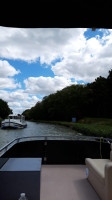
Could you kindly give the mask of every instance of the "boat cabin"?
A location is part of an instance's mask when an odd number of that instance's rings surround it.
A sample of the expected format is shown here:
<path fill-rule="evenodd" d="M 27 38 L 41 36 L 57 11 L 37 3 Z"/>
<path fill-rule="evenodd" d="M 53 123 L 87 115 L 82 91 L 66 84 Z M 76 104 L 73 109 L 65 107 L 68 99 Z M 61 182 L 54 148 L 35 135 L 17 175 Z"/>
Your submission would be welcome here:
<path fill-rule="evenodd" d="M 25 120 L 25 117 L 23 115 L 17 114 L 19 115 L 10 114 L 8 117 L 8 119 L 17 119 L 15 120 L 20 119 L 20 121 L 23 120 Z"/>

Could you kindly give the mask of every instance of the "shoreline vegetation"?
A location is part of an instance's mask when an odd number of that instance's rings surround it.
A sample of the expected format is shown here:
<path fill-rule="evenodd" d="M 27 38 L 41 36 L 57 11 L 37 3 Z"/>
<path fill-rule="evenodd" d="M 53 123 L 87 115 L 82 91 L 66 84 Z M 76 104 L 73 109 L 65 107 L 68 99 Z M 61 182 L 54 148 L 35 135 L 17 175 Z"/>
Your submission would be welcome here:
<path fill-rule="evenodd" d="M 22 113 L 25 117 L 28 120 L 32 119 L 34 120 L 59 121 L 68 122 L 72 121 L 72 118 L 76 118 L 78 121 L 76 122 L 81 122 L 79 120 L 86 118 L 112 118 L 112 70 L 110 70 L 107 78 L 99 76 L 94 82 L 90 83 L 84 85 L 80 84 L 75 85 L 75 84 L 66 87 L 47 96 L 44 96 L 42 100 L 37 102 L 34 106 L 29 109 L 27 109 Z M 76 123 L 75 128 L 78 129 L 78 124 Z M 102 134 L 105 133 L 103 129 Z M 85 127 L 87 125 L 84 125 L 84 129 Z"/>
<path fill-rule="evenodd" d="M 38 120 L 31 120 L 33 121 L 43 123 L 47 123 L 52 124 L 65 126 L 70 128 L 80 133 L 85 136 L 92 136 L 99 137 L 112 138 L 112 119 L 104 118 L 84 118 L 76 122 L 70 122 L 58 121 L 54 121 Z"/>
<path fill-rule="evenodd" d="M 75 85 L 68 86 L 59 91 L 56 92 L 47 96 L 43 97 L 42 101 L 36 103 L 34 107 L 31 108 L 24 111 L 23 114 L 27 120 L 31 120 L 55 124 L 63 125 L 69 127 L 86 136 L 92 136 L 101 137 L 112 138 L 112 69 L 111 69 L 108 74 L 107 78 L 100 76 L 96 78 L 94 82 L 88 83 L 84 85 L 79 84 Z M 77 118 L 77 122 L 71 122 L 73 118 Z"/>

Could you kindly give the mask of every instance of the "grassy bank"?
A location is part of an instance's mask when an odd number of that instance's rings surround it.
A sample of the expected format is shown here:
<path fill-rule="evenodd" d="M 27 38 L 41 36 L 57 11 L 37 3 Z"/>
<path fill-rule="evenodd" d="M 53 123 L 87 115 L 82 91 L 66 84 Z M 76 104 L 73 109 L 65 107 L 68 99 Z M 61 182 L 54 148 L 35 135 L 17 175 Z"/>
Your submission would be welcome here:
<path fill-rule="evenodd" d="M 44 121 L 45 123 L 49 123 L 63 125 L 71 128 L 75 130 L 84 135 L 88 136 L 105 137 L 112 138 L 112 119 L 96 118 L 85 118 L 75 123 L 71 122 L 54 121 Z"/>

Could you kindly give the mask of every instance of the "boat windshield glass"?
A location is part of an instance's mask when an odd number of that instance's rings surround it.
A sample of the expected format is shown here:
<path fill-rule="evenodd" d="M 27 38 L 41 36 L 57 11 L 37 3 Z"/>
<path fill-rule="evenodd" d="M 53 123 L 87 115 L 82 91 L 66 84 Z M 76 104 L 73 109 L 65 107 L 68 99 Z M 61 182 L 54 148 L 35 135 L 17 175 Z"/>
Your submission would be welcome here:
<path fill-rule="evenodd" d="M 5 120 L 8 114 L 10 119 L 18 119 L 22 122 L 24 114 L 26 120 L 29 120 L 35 122 L 47 122 L 64 125 L 71 128 L 81 134 L 108 137 L 112 137 L 111 131 L 112 121 L 112 44 L 112 29 L 107 29 L 91 27 L 79 28 L 24 28 L 2 27 L 1 25 L 0 30 L 0 98 L 5 102 L 0 101 L 0 118 Z"/>

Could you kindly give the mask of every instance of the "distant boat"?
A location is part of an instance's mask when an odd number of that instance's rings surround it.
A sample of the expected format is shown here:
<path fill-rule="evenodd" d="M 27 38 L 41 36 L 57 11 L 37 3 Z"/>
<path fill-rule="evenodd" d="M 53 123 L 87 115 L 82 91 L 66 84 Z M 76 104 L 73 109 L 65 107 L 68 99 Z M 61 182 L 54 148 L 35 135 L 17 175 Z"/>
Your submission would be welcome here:
<path fill-rule="evenodd" d="M 4 128 L 23 128 L 27 127 L 27 122 L 26 124 L 25 117 L 22 115 L 15 115 L 11 114 L 7 117 L 9 118 L 4 120 L 1 122 L 1 126 L 2 130 Z"/>

